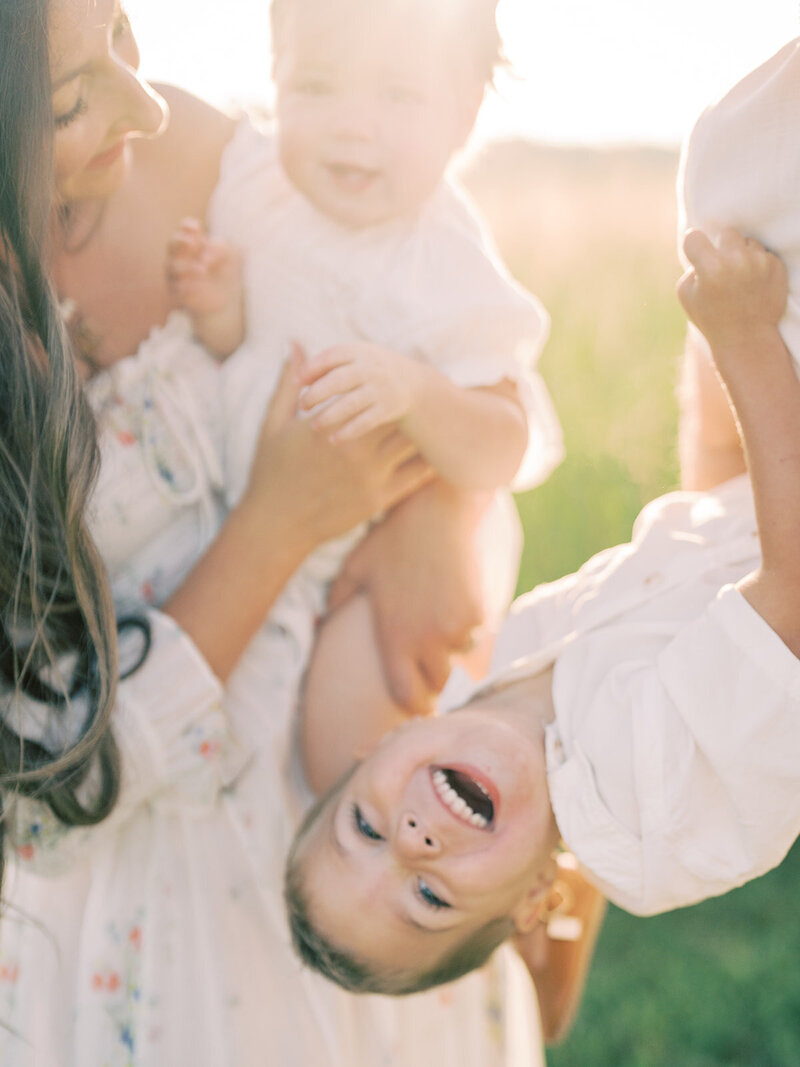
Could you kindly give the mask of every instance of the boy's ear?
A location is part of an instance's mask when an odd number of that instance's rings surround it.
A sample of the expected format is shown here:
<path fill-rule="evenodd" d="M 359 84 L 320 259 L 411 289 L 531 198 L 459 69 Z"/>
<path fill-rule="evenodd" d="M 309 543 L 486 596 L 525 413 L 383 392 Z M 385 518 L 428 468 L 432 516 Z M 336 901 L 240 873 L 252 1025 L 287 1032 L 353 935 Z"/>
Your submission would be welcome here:
<path fill-rule="evenodd" d="M 522 900 L 516 905 L 511 914 L 511 918 L 518 934 L 528 933 L 544 920 L 549 910 L 549 902 L 548 898 L 556 877 L 557 870 L 555 859 L 551 858 L 543 869 Z"/>

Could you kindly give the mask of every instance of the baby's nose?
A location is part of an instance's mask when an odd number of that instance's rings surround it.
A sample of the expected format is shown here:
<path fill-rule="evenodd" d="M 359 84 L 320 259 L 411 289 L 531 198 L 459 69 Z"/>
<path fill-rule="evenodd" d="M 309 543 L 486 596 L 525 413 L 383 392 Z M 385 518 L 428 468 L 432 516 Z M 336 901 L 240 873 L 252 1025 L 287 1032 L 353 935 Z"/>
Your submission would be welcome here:
<path fill-rule="evenodd" d="M 403 851 L 411 855 L 422 855 L 431 857 L 438 855 L 441 850 L 441 845 L 437 837 L 427 828 L 423 824 L 419 817 L 413 813 L 406 813 L 402 817 L 398 831 L 398 841 Z"/>

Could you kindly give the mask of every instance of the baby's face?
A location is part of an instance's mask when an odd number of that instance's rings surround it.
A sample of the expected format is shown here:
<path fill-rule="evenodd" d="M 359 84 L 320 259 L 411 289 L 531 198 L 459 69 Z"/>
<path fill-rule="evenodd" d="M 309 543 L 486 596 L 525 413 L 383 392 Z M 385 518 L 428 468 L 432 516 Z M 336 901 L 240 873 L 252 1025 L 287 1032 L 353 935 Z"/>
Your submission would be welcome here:
<path fill-rule="evenodd" d="M 465 85 L 448 61 L 445 43 L 425 27 L 379 11 L 361 26 L 339 25 L 331 13 L 326 17 L 323 5 L 304 6 L 288 14 L 279 36 L 275 69 L 280 150 L 283 167 L 291 181 L 319 210 L 342 225 L 356 229 L 373 226 L 415 211 L 438 185 L 450 158 L 467 137 L 482 87 Z"/>
<path fill-rule="evenodd" d="M 495 918 L 508 917 L 518 925 L 542 892 L 542 870 L 550 850 L 552 826 L 544 776 L 542 748 L 513 730 L 469 709 L 435 720 L 412 720 L 388 737 L 365 759 L 320 816 L 299 854 L 312 923 L 330 942 L 382 970 L 427 970 L 448 954 L 470 934 Z"/>

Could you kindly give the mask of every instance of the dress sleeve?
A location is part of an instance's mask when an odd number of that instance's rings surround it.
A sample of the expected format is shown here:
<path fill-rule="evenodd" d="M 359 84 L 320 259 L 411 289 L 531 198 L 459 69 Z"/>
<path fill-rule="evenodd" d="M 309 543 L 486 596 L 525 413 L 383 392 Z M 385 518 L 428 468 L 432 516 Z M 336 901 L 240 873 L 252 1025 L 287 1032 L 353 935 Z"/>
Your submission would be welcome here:
<path fill-rule="evenodd" d="M 393 252 L 394 260 L 371 286 L 367 279 L 355 312 L 355 327 L 365 337 L 382 339 L 388 346 L 426 360 L 461 387 L 493 386 L 506 379 L 515 383 L 528 416 L 529 446 L 512 487 L 519 491 L 543 482 L 564 456 L 560 424 L 547 389 L 535 367 L 549 335 L 550 317 L 541 302 L 513 279 L 501 261 L 490 238 L 468 201 L 455 189 L 444 185 L 431 201 L 407 242 Z"/>
<path fill-rule="evenodd" d="M 636 633 L 604 628 L 577 640 L 559 658 L 553 687 L 557 718 L 547 734 L 548 777 L 556 820 L 564 839 L 611 900 L 636 914 L 650 914 L 691 904 L 743 884 L 780 863 L 800 831 L 800 663 L 733 586 L 726 586 L 701 614 L 665 642 L 657 627 L 636 626 Z"/>
<path fill-rule="evenodd" d="M 19 795 L 7 804 L 6 845 L 15 855 L 18 862 L 42 875 L 58 873 L 92 849 L 99 835 L 113 834 L 143 806 L 162 806 L 189 809 L 201 813 L 214 805 L 221 787 L 238 769 L 238 751 L 228 732 L 221 685 L 189 638 L 169 617 L 155 611 L 148 613 L 151 631 L 150 649 L 142 665 L 119 684 L 113 719 L 113 733 L 119 749 L 121 768 L 120 796 L 113 810 L 104 821 L 93 827 L 67 827 L 55 817 L 45 803 Z M 43 723 L 50 717 L 42 714 L 41 705 L 15 709 L 26 722 Z M 42 739 L 44 729 L 35 727 L 25 734 Z M 75 709 L 75 718 L 81 718 L 80 709 Z"/>

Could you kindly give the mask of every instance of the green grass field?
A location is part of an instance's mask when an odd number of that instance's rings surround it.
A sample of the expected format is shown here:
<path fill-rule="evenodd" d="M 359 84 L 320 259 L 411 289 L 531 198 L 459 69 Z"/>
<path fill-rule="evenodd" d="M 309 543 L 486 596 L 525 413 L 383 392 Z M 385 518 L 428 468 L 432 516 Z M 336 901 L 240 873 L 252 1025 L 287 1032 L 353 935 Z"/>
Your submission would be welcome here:
<path fill-rule="evenodd" d="M 686 321 L 673 294 L 677 275 L 675 196 L 676 154 L 651 150 L 592 151 L 547 149 L 523 143 L 499 144 L 468 165 L 464 179 L 488 221 L 504 259 L 518 279 L 541 297 L 553 317 L 551 340 L 540 363 L 564 425 L 568 458 L 545 486 L 517 498 L 526 536 L 519 591 L 573 570 L 599 549 L 628 539 L 633 519 L 646 501 L 678 486 L 676 378 Z M 777 871 L 727 896 L 695 908 L 644 921 L 611 909 L 602 934 L 579 1018 L 567 1041 L 547 1054 L 551 1067 L 792 1067 L 800 1064 L 800 916 L 793 892 L 800 878 L 800 845 Z"/>

